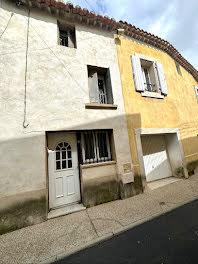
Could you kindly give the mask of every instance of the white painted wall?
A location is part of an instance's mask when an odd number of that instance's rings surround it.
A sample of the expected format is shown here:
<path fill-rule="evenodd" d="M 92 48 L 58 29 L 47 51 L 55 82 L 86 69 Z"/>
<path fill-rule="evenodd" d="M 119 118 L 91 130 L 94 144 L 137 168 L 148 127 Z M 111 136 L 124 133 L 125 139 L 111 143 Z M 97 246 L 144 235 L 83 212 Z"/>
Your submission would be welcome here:
<path fill-rule="evenodd" d="M 82 25 L 76 25 L 77 50 L 57 45 L 57 18 L 35 9 L 30 14 L 29 43 L 27 66 L 27 121 L 30 125 L 23 129 L 24 113 L 24 87 L 26 58 L 27 20 L 27 10 L 23 7 L 16 7 L 13 3 L 2 0 L 0 11 L 0 34 L 4 31 L 12 13 L 14 13 L 6 30 L 0 40 L 0 158 L 0 197 L 46 188 L 46 174 L 45 131 L 85 129 L 97 129 L 108 128 L 114 130 L 114 137 L 117 160 L 117 169 L 120 177 L 123 173 L 123 164 L 131 162 L 127 129 L 117 57 L 116 47 L 114 41 L 113 32 L 102 31 L 92 27 L 86 27 Z M 114 102 L 118 106 L 118 110 L 99 110 L 85 109 L 85 104 L 89 102 L 88 78 L 87 73 L 87 65 L 95 65 L 101 67 L 110 67 Z"/>

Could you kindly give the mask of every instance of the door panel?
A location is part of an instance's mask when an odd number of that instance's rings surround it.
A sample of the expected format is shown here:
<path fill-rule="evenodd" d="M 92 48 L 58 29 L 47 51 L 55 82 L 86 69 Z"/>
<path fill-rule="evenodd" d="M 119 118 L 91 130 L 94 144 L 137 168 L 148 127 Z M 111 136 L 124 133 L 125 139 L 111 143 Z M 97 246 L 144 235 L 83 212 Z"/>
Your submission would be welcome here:
<path fill-rule="evenodd" d="M 153 181 L 172 176 L 172 173 L 170 163 L 168 157 L 166 148 L 165 137 L 162 135 L 151 135 L 147 136 L 142 136 L 141 138 L 143 154 L 144 165 L 145 169 L 146 179 L 148 181 Z"/>
<path fill-rule="evenodd" d="M 58 178 L 57 177 L 55 181 L 55 185 L 56 191 L 55 189 L 56 198 L 59 198 L 64 196 L 63 185 L 63 177 L 59 177 Z"/>
<path fill-rule="evenodd" d="M 50 208 L 54 208 L 81 201 L 80 200 L 80 187 L 78 167 L 77 149 L 76 134 L 74 133 L 59 132 L 55 133 L 48 133 L 48 157 L 49 179 L 49 204 Z"/>
<path fill-rule="evenodd" d="M 75 177 L 72 175 L 70 175 L 66 177 L 67 183 L 66 182 L 67 190 L 67 195 L 71 195 L 75 193 Z"/>

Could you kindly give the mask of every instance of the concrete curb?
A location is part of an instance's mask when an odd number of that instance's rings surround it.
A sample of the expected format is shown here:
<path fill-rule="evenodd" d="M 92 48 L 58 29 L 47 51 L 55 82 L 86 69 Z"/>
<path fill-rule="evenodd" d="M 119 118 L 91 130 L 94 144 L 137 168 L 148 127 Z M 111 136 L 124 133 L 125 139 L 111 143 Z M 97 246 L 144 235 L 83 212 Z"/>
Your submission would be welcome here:
<path fill-rule="evenodd" d="M 165 215 L 165 214 L 183 206 L 198 199 L 198 196 L 195 196 L 195 197 L 184 201 L 174 206 L 159 212 L 155 214 L 149 215 L 134 222 L 128 225 L 110 233 L 108 233 L 104 235 L 90 241 L 81 246 L 77 247 L 76 247 L 68 252 L 65 252 L 49 258 L 44 261 L 38 263 L 40 264 L 51 264 L 58 260 L 68 257 L 78 252 L 83 250 L 94 246 L 111 238 L 127 231 L 135 227 L 144 223 L 152 220 L 160 216 Z"/>

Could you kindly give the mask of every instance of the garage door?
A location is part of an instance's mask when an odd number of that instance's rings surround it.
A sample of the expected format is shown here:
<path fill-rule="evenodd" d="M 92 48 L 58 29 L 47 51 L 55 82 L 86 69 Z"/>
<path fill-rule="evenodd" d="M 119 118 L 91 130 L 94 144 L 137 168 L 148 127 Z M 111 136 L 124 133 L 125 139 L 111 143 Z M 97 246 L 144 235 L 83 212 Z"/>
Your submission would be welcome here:
<path fill-rule="evenodd" d="M 172 176 L 171 168 L 167 153 L 165 139 L 166 138 L 162 135 L 148 135 L 146 136 L 141 136 L 142 147 L 143 151 L 143 157 L 146 176 L 146 180 L 149 181 L 160 180 L 158 179 L 166 178 Z"/>

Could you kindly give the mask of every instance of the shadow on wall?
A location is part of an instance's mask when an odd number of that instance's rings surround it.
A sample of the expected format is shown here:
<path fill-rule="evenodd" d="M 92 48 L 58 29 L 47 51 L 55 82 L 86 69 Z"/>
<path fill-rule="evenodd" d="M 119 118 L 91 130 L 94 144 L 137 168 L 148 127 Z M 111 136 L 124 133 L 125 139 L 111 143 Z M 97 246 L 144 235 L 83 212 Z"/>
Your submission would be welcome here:
<path fill-rule="evenodd" d="M 47 219 L 48 207 L 48 187 L 47 164 L 46 131 L 36 133 L 30 131 L 31 123 L 23 134 L 8 138 L 6 140 L 2 139 L 0 143 L 1 168 L 0 175 L 1 182 L 0 193 L 0 234 L 1 234 L 27 226 L 45 221 Z M 84 197 L 87 207 L 122 198 L 123 199 L 142 192 L 142 188 L 140 175 L 135 174 L 135 182 L 124 185 L 117 175 L 112 175 L 109 180 L 101 175 L 101 179 L 105 178 L 104 182 L 99 180 L 96 184 L 91 184 L 84 187 Z M 127 162 L 130 162 L 130 153 L 127 149 L 128 145 L 128 132 L 126 128 L 126 116 L 122 115 L 113 117 L 105 117 L 106 110 L 102 110 L 103 116 L 99 121 L 85 123 L 72 126 L 62 127 L 53 132 L 66 131 L 75 131 L 101 129 L 113 129 L 113 143 L 114 159 L 117 160 L 117 155 L 124 155 L 125 151 L 128 156 Z M 141 127 L 141 121 L 139 113 L 134 115 L 135 120 L 139 119 L 138 126 Z M 101 116 L 101 110 L 98 110 L 100 114 Z M 96 110 L 88 110 L 91 111 L 98 111 Z"/>
<path fill-rule="evenodd" d="M 37 135 L 33 132 L 26 130 L 26 133 L 18 138 L 11 138 L 0 141 L 1 164 L 0 179 L 1 177 L 0 202 L 0 234 L 1 234 L 27 226 L 45 221 L 47 217 L 48 209 L 48 189 L 47 162 L 46 141 L 45 132 L 42 132 Z M 122 132 L 128 137 L 127 130 L 122 126 L 126 124 L 126 117 L 130 127 L 129 132 L 133 135 L 129 135 L 130 139 L 134 138 L 134 142 L 130 142 L 132 151 L 137 152 L 133 149 L 135 145 L 134 128 L 141 128 L 141 116 L 139 113 L 127 116 L 123 115 L 110 118 L 105 118 L 105 111 L 103 111 L 103 118 L 96 122 L 81 124 L 69 127 L 61 127 L 57 131 L 78 131 L 88 129 L 113 129 L 115 149 L 115 159 L 119 151 L 124 151 L 123 147 L 124 143 L 122 139 Z M 98 204 L 121 198 L 127 198 L 142 192 L 142 184 L 140 174 L 135 170 L 135 179 L 134 183 L 124 184 L 117 178 L 112 183 L 112 178 L 106 184 L 100 183 L 84 190 L 85 196 L 85 200 L 92 200 L 96 201 L 92 205 Z M 187 164 L 189 175 L 192 175 L 198 163 L 198 155 L 193 155 Z M 186 148 L 189 144 L 197 145 L 197 137 L 182 139 L 182 145 Z M 133 165 L 135 162 L 132 157 Z M 115 136 L 118 139 L 115 141 Z"/>

